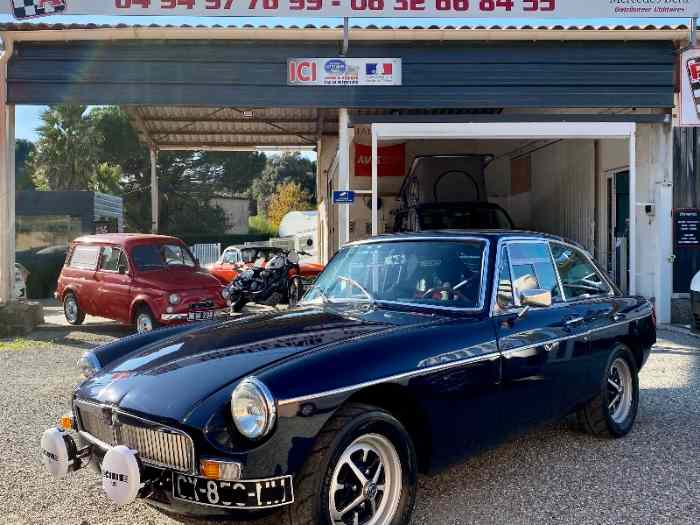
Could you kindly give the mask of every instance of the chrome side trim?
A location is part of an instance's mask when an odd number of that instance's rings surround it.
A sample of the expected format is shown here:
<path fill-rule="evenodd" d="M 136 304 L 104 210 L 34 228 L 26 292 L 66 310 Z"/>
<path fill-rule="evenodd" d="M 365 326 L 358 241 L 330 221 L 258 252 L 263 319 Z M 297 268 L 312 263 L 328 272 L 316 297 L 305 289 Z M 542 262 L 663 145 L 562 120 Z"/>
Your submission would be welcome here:
<path fill-rule="evenodd" d="M 619 322 L 610 323 L 605 326 L 591 329 L 584 332 L 568 335 L 563 337 L 550 339 L 535 343 L 514 348 L 501 351 L 502 355 L 506 356 L 512 353 L 523 351 L 545 345 L 549 345 L 560 342 L 587 337 L 589 337 L 598 332 L 607 330 L 626 324 L 650 317 L 650 313 L 645 315 L 640 315 L 633 318 L 629 318 Z"/>
<path fill-rule="evenodd" d="M 585 332 L 539 342 L 507 350 L 494 352 L 461 360 L 416 370 L 336 389 L 298 397 L 278 400 L 278 406 L 282 406 L 306 402 L 321 398 L 339 395 L 375 385 L 416 377 L 470 364 L 486 361 L 492 361 L 516 352 L 578 338 L 589 336 L 595 333 L 650 317 L 650 314 L 643 314 L 601 327 L 592 329 Z"/>
<path fill-rule="evenodd" d="M 490 353 L 440 365 L 419 369 L 358 384 L 318 393 L 301 396 L 294 398 L 277 400 L 279 406 L 305 402 L 325 397 L 329 397 L 355 391 L 367 387 L 389 382 L 393 382 L 414 377 L 422 376 L 449 369 L 469 364 L 477 363 L 485 361 L 492 361 L 500 358 L 500 353 L 498 351 Z"/>

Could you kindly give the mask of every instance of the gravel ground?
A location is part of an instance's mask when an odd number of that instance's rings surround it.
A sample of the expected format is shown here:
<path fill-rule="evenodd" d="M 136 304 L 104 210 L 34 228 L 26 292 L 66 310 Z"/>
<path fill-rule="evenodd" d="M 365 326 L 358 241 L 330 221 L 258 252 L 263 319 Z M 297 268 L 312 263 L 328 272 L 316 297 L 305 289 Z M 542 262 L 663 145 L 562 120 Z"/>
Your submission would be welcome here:
<path fill-rule="evenodd" d="M 625 439 L 616 441 L 598 440 L 573 431 L 567 422 L 539 429 L 434 476 L 420 476 L 414 524 L 506 523 L 511 524 L 569 523 L 700 524 L 700 339 L 662 331 L 656 348 L 641 376 L 641 407 L 635 430 Z M 128 330 L 98 319 L 91 319 L 80 330 L 56 325 L 41 328 L 26 345 L 3 350 L 0 340 L 0 365 L 4 378 L 0 383 L 0 448 L 4 455 L 0 468 L 0 500 L 4 504 L 0 523 L 55 523 L 87 525 L 108 524 L 180 524 L 139 502 L 119 510 L 102 493 L 97 476 L 87 469 L 56 483 L 41 467 L 37 450 L 40 433 L 56 420 L 56 416 L 67 410 L 70 389 L 78 379 L 74 363 L 84 349 L 126 334 Z M 47 320 L 54 321 L 50 311 Z"/>

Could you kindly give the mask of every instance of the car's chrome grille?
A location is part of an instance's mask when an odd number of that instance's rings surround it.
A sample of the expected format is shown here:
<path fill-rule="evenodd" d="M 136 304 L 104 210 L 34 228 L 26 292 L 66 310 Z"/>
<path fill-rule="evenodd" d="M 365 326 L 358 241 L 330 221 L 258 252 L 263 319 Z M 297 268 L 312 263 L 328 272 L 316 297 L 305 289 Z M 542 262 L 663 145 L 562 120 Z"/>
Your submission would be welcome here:
<path fill-rule="evenodd" d="M 138 452 L 139 458 L 145 463 L 184 472 L 193 472 L 193 444 L 191 438 L 182 432 L 120 412 L 113 416 L 112 408 L 78 401 L 74 409 L 79 422 L 79 429 L 85 433 L 110 446 L 123 445 Z"/>

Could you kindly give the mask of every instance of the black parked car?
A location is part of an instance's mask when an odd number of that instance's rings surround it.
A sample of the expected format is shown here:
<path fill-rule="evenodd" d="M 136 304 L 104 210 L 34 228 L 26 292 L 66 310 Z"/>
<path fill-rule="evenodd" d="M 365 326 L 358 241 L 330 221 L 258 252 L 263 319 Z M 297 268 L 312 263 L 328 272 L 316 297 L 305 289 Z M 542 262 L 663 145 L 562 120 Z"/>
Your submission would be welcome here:
<path fill-rule="evenodd" d="M 600 437 L 620 438 L 632 430 L 639 401 L 638 375 L 655 341 L 655 320 L 651 304 L 641 297 L 624 297 L 582 249 L 555 237 L 515 232 L 433 232 L 383 237 L 342 247 L 297 308 L 220 322 L 177 327 L 123 339 L 86 354 L 79 363 L 88 378 L 73 392 L 73 412 L 42 437 L 42 458 L 49 471 L 60 477 L 89 463 L 101 471 L 104 491 L 120 505 L 139 497 L 170 512 L 193 515 L 223 515 L 238 519 L 280 510 L 279 523 L 408 524 L 414 503 L 417 471 L 436 469 L 499 442 L 512 433 L 575 413 L 584 429 Z"/>
<path fill-rule="evenodd" d="M 514 229 L 515 225 L 507 212 L 497 204 L 485 202 L 451 202 L 449 203 L 436 203 L 420 204 L 408 209 L 399 210 L 395 216 L 394 233 L 441 230 L 496 229 Z"/>

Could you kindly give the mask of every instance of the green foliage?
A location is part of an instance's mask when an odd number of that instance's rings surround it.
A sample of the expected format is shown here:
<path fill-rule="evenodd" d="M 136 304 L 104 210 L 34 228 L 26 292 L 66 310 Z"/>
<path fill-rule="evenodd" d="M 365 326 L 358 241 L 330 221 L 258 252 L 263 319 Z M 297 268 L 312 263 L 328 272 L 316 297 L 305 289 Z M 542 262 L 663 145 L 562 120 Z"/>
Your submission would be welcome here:
<path fill-rule="evenodd" d="M 277 192 L 278 186 L 288 183 L 297 183 L 300 187 L 309 197 L 311 204 L 315 203 L 316 166 L 314 162 L 304 157 L 299 152 L 294 152 L 270 157 L 261 176 L 254 180 L 251 189 L 253 198 L 258 202 L 258 209 L 264 213 L 267 213 L 273 195 Z"/>
<path fill-rule="evenodd" d="M 201 157 L 203 164 L 207 165 L 215 173 L 220 194 L 228 196 L 241 195 L 248 195 L 253 181 L 260 176 L 266 165 L 267 161 L 266 155 L 261 152 L 202 152 Z"/>
<path fill-rule="evenodd" d="M 27 140 L 17 138 L 15 146 L 15 175 L 16 191 L 34 190 L 35 186 L 32 180 L 32 173 L 29 165 L 30 159 L 35 150 L 34 144 Z"/>
<path fill-rule="evenodd" d="M 301 211 L 313 209 L 309 194 L 303 190 L 300 184 L 296 182 L 287 182 L 278 186 L 277 190 L 271 199 L 268 208 L 268 215 L 270 224 L 277 230 L 283 218 L 289 211 Z"/>
<path fill-rule="evenodd" d="M 251 235 L 259 235 L 268 237 L 277 235 L 277 228 L 270 223 L 265 216 L 261 215 L 258 215 L 249 217 L 249 230 Z"/>
<path fill-rule="evenodd" d="M 94 189 L 95 181 L 95 170 L 97 163 L 97 149 L 100 139 L 96 134 L 89 116 L 86 112 L 86 106 L 78 105 L 56 105 L 48 108 L 42 115 L 42 125 L 38 130 L 40 137 L 36 145 L 36 150 L 32 156 L 33 181 L 37 188 L 52 190 L 83 190 Z"/>
<path fill-rule="evenodd" d="M 70 105 L 55 105 L 44 112 L 35 151 L 31 152 L 31 144 L 18 142 L 18 188 L 32 187 L 32 183 L 40 190 L 90 190 L 123 196 L 126 228 L 131 231 L 151 231 L 151 181 L 149 152 L 130 122 L 127 114 L 117 107 L 100 107 L 87 111 L 86 106 Z M 288 153 L 267 158 L 263 152 L 161 152 L 158 156 L 159 197 L 160 201 L 160 230 L 164 233 L 188 236 L 206 234 L 220 236 L 226 229 L 226 216 L 221 208 L 209 204 L 212 198 L 220 196 L 246 195 L 257 199 L 261 216 L 251 219 L 251 231 L 265 236 L 276 235 L 276 228 L 265 219 L 264 215 L 278 187 L 293 183 L 303 197 L 296 200 L 294 204 L 307 209 L 315 202 L 315 163 L 297 153 Z M 284 207 L 277 206 L 276 213 Z"/>

